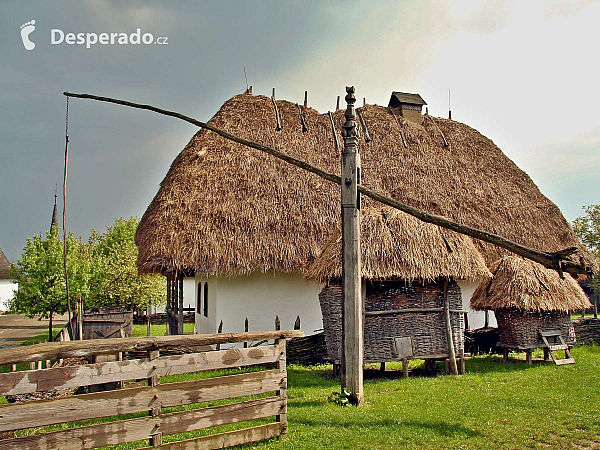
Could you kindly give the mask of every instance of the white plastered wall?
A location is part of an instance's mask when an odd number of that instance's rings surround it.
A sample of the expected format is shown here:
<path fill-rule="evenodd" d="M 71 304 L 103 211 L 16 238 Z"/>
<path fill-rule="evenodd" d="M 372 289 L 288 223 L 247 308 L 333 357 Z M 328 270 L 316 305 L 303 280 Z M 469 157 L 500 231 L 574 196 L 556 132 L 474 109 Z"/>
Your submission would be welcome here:
<path fill-rule="evenodd" d="M 196 313 L 196 322 L 199 333 L 215 333 L 219 323 L 223 320 L 223 332 L 237 332 L 244 331 L 244 320 L 248 317 L 250 331 L 275 330 L 275 317 L 279 316 L 282 329 L 293 329 L 296 318 L 300 314 L 302 328 L 306 335 L 314 334 L 316 330 L 321 330 L 323 326 L 318 296 L 322 285 L 304 280 L 300 274 L 268 273 L 256 272 L 250 275 L 229 278 L 223 277 L 207 277 L 196 276 L 194 293 L 197 297 L 198 283 L 202 283 L 202 288 L 204 292 L 204 283 L 208 282 L 209 290 L 208 318 L 201 314 Z"/>
<path fill-rule="evenodd" d="M 14 291 L 18 290 L 18 285 L 10 280 L 0 280 L 0 311 L 4 311 L 8 310 L 9 303 L 8 302 L 12 299 L 14 295 Z"/>
<path fill-rule="evenodd" d="M 457 282 L 461 290 L 463 309 L 468 311 L 468 325 L 470 329 L 474 329 L 483 327 L 485 323 L 485 311 L 476 311 L 470 308 L 470 300 L 472 295 L 480 282 L 471 282 L 463 280 L 458 280 Z M 489 311 L 489 327 L 496 327 L 497 323 L 493 311 Z"/>

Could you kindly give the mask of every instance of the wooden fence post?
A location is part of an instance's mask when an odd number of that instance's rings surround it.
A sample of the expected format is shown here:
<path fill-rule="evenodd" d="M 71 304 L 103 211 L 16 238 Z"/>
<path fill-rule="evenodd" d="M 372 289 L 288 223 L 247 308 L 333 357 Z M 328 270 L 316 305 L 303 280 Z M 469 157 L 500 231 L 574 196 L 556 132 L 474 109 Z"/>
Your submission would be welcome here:
<path fill-rule="evenodd" d="M 286 434 L 288 425 L 287 424 L 287 374 L 286 374 L 279 389 L 276 393 L 281 399 L 283 403 L 280 412 L 276 417 L 276 421 L 280 423 L 282 434 Z M 279 356 L 275 367 L 282 373 L 286 373 L 286 339 L 276 339 L 275 344 L 279 349 Z"/>
<path fill-rule="evenodd" d="M 249 322 L 247 317 L 245 318 L 244 331 L 247 332 L 249 331 Z M 245 348 L 249 347 L 248 346 L 248 342 L 246 341 L 244 341 L 243 346 Z"/>
<path fill-rule="evenodd" d="M 298 315 L 295 322 L 294 326 L 294 330 L 300 330 L 301 328 L 301 320 L 299 315 Z"/>
<path fill-rule="evenodd" d="M 223 320 L 221 320 L 218 329 L 218 333 L 222 333 L 223 327 Z M 216 344 L 216 349 L 217 351 L 220 350 L 221 345 L 220 344 Z"/>
<path fill-rule="evenodd" d="M 280 319 L 277 314 L 275 320 L 275 330 L 281 330 L 281 324 Z"/>
<path fill-rule="evenodd" d="M 78 340 L 83 340 L 83 332 L 82 328 L 83 320 L 83 304 L 80 300 L 77 303 L 78 324 Z"/>

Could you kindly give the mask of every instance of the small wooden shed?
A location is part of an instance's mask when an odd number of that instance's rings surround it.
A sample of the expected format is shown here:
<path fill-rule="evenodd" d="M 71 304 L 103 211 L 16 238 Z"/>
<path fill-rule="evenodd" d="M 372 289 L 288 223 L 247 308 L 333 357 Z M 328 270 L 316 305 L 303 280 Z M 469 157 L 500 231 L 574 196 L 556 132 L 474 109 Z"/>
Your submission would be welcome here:
<path fill-rule="evenodd" d="M 565 345 L 571 346 L 576 343 L 575 331 L 570 316 L 571 312 L 590 307 L 590 302 L 577 282 L 567 273 L 562 279 L 555 270 L 548 269 L 537 263 L 515 256 L 506 256 L 494 263 L 491 268 L 492 278 L 481 283 L 475 291 L 471 299 L 471 308 L 478 310 L 494 310 L 498 325 L 499 339 L 499 346 L 509 349 L 526 351 L 529 363 L 531 359 L 531 351 L 536 348 L 549 348 L 542 335 L 550 329 L 559 334 Z"/>
<path fill-rule="evenodd" d="M 455 279 L 474 280 L 488 278 L 490 274 L 483 259 L 470 238 L 420 221 L 413 217 L 388 207 L 380 208 L 368 208 L 363 211 L 361 223 L 361 238 L 363 293 L 365 300 L 364 343 L 364 362 L 383 362 L 404 359 L 419 359 L 432 360 L 449 358 L 448 330 L 444 308 L 449 309 L 451 331 L 455 353 L 459 355 L 464 343 L 464 324 L 460 289 Z M 307 278 L 327 283 L 319 295 L 323 319 L 324 331 L 329 360 L 337 361 L 341 360 L 342 326 L 341 254 L 341 234 L 339 230 L 327 243 L 322 254 L 309 269 Z"/>

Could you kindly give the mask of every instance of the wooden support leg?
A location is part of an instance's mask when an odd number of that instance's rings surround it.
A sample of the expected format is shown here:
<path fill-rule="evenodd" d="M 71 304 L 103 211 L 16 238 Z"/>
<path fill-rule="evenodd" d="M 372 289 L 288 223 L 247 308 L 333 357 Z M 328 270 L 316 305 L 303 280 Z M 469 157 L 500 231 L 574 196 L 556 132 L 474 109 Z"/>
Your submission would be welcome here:
<path fill-rule="evenodd" d="M 532 350 L 528 350 L 526 353 L 526 360 L 528 365 L 532 365 L 532 355 L 533 351 Z"/>
<path fill-rule="evenodd" d="M 446 359 L 444 360 L 445 364 L 445 375 L 450 375 L 451 371 L 451 364 L 450 359 Z"/>
<path fill-rule="evenodd" d="M 380 372 L 385 372 L 386 368 L 386 364 L 385 362 L 381 362 L 380 365 Z"/>
<path fill-rule="evenodd" d="M 460 349 L 459 351 L 460 365 L 460 373 L 463 374 L 466 372 L 466 360 L 464 352 L 464 349 Z"/>
<path fill-rule="evenodd" d="M 333 373 L 333 377 L 337 377 L 340 373 L 341 364 L 338 362 L 334 362 L 333 365 L 333 370 L 332 368 Z"/>
<path fill-rule="evenodd" d="M 508 363 L 508 359 L 509 350 L 508 348 L 504 348 L 503 351 L 503 363 Z"/>
<path fill-rule="evenodd" d="M 543 355 L 544 361 L 547 361 L 549 356 L 549 349 L 546 347 L 544 347 L 543 350 Z"/>
<path fill-rule="evenodd" d="M 408 378 L 409 377 L 408 360 L 407 358 L 403 358 L 402 361 L 402 366 L 403 376 L 404 378 Z"/>

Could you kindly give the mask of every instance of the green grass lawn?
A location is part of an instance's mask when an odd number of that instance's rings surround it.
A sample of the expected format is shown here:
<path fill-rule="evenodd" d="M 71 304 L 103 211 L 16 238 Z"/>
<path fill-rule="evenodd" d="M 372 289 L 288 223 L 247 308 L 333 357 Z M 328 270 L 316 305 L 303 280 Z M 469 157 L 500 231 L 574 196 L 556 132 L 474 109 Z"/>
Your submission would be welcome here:
<path fill-rule="evenodd" d="M 143 324 L 134 324 L 132 327 L 132 333 L 133 337 L 138 337 L 147 336 L 147 325 Z M 164 336 L 166 333 L 166 324 L 161 324 L 157 325 L 151 325 L 151 332 L 152 336 Z M 193 333 L 194 327 L 194 323 L 184 323 L 184 334 L 189 334 Z"/>
<path fill-rule="evenodd" d="M 477 356 L 467 361 L 467 374 L 458 377 L 448 376 L 402 378 L 399 363 L 388 364 L 389 369 L 382 377 L 376 365 L 369 366 L 365 372 L 365 405 L 358 407 L 341 407 L 329 401 L 329 396 L 340 388 L 339 379 L 331 378 L 331 365 L 308 367 L 289 365 L 288 413 L 289 433 L 282 438 L 241 447 L 263 449 L 323 449 L 463 448 L 468 449 L 511 448 L 600 448 L 600 346 L 582 345 L 571 350 L 577 363 L 573 365 L 557 366 L 550 362 L 541 362 L 541 350 L 535 352 L 533 366 L 525 364 L 525 354 L 513 354 L 511 364 L 502 364 L 500 356 Z M 162 378 L 162 383 L 223 374 L 219 372 Z M 195 435 L 229 430 L 250 425 L 244 423 L 199 431 Z M 412 361 L 413 374 L 421 373 L 422 361 Z M 146 335 L 145 326 L 135 326 L 134 334 Z M 162 335 L 160 326 L 153 326 L 153 334 Z M 110 448 L 136 448 L 131 443 Z M 251 426 L 265 421 L 254 421 Z M 189 438 L 189 434 L 176 438 Z"/>
<path fill-rule="evenodd" d="M 361 407 L 340 407 L 328 402 L 328 396 L 339 387 L 339 380 L 327 380 L 327 367 L 307 368 L 293 366 L 289 368 L 288 414 L 289 434 L 281 439 L 253 446 L 257 448 L 349 448 L 353 449 L 426 448 L 600 448 L 600 346 L 581 346 L 573 349 L 576 365 L 556 366 L 552 363 L 535 362 L 529 367 L 520 354 L 522 361 L 504 366 L 499 356 L 475 357 L 467 362 L 467 374 L 457 377 L 448 376 L 401 378 L 398 372 L 381 378 L 375 367 L 366 372 L 365 389 L 366 404 Z"/>

